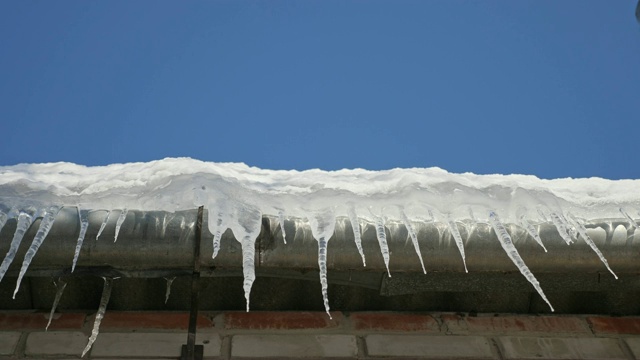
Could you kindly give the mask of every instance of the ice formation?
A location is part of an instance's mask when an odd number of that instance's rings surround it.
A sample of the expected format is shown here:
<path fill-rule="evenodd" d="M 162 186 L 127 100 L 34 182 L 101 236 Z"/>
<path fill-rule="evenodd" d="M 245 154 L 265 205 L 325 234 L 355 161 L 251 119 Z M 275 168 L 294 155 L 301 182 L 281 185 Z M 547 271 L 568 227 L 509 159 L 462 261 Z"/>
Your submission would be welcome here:
<path fill-rule="evenodd" d="M 525 229 L 530 236 L 533 237 L 536 242 L 543 248 L 545 252 L 549 252 L 548 251 L 543 243 L 541 238 L 538 232 L 534 227 L 527 219 L 523 214 L 519 219 L 519 223 L 521 227 Z"/>
<path fill-rule="evenodd" d="M 465 252 L 464 248 L 464 244 L 456 222 L 452 219 L 450 215 L 447 215 L 447 222 L 450 232 L 454 239 L 459 251 L 462 258 L 463 263 L 464 267 L 466 273 L 468 273 L 468 269 L 467 269 Z"/>
<path fill-rule="evenodd" d="M 324 306 L 326 311 L 331 319 L 328 297 L 327 263 L 327 251 L 328 243 L 334 232 L 335 226 L 335 214 L 332 208 L 327 208 L 315 212 L 309 215 L 308 218 L 313 235 L 318 243 L 318 263 L 320 271 L 319 273 Z"/>
<path fill-rule="evenodd" d="M 385 219 L 383 215 L 377 216 L 372 213 L 373 218 L 374 216 L 374 221 L 376 232 L 377 239 L 379 244 L 381 253 L 386 267 L 388 276 L 391 277 L 389 268 L 390 254 L 387 241 L 385 226 Z"/>
<path fill-rule="evenodd" d="M 40 225 L 30 247 L 25 255 L 13 295 L 14 300 L 20 286 L 23 278 L 33 258 L 44 241 L 52 226 L 55 220 L 55 217 L 61 208 L 60 206 L 54 205 L 44 211 Z"/>
<path fill-rule="evenodd" d="M 17 225 L 12 241 L 11 241 L 9 250 L 6 255 L 0 267 L 0 281 L 2 280 L 6 272 L 13 261 L 24 236 L 33 221 L 33 216 L 35 211 L 33 209 L 29 210 L 20 212 L 17 219 Z"/>
<path fill-rule="evenodd" d="M 569 228 L 564 219 L 560 215 L 555 212 L 551 212 L 549 215 L 553 223 L 557 229 L 560 235 L 568 246 L 574 242 L 571 237 Z"/>
<path fill-rule="evenodd" d="M 422 272 L 426 271 L 415 226 L 419 222 L 432 224 L 441 236 L 448 229 L 460 253 L 466 272 L 465 243 L 459 229 L 459 224 L 469 225 L 465 240 L 478 228 L 476 224 L 491 223 L 504 250 L 543 297 L 541 290 L 517 253 L 505 226 L 517 225 L 546 250 L 538 231 L 542 225 L 552 223 L 567 245 L 579 237 L 584 239 L 612 273 L 604 256 L 589 236 L 585 224 L 622 218 L 637 235 L 638 222 L 634 217 L 640 208 L 640 180 L 572 179 L 545 180 L 523 175 L 495 175 L 453 174 L 437 168 L 394 169 L 383 171 L 352 170 L 324 171 L 319 170 L 291 171 L 264 170 L 237 163 L 210 163 L 184 158 L 170 159 L 144 163 L 117 164 L 99 167 L 87 167 L 70 163 L 26 164 L 0 167 L 0 231 L 6 234 L 9 222 L 16 227 L 7 253 L 0 267 L 0 281 L 6 273 L 32 223 L 41 217 L 40 226 L 23 262 L 16 291 L 32 259 L 45 239 L 60 207 L 79 208 L 80 229 L 71 268 L 75 268 L 87 229 L 89 214 L 105 212 L 96 239 L 101 236 L 114 209 L 121 209 L 116 224 L 114 242 L 127 217 L 127 210 L 176 212 L 206 206 L 208 228 L 213 236 L 213 259 L 218 255 L 223 235 L 229 229 L 242 248 L 243 286 L 248 310 L 251 288 L 255 278 L 256 240 L 262 230 L 262 216 L 278 220 L 285 241 L 285 219 L 302 225 L 307 218 L 318 247 L 318 263 L 323 301 L 328 312 L 327 256 L 332 257 L 328 246 L 337 218 L 346 218 L 351 222 L 356 249 L 366 266 L 361 231 L 374 228 L 387 272 L 390 276 L 388 233 L 397 224 L 404 224 L 422 265 Z M 181 230 L 180 243 L 193 235 L 193 220 L 177 214 Z M 554 244 L 547 243 L 551 253 Z M 158 226 L 166 227 L 166 221 Z"/>
<path fill-rule="evenodd" d="M 284 244 L 286 244 L 286 239 L 285 222 L 285 218 L 284 211 L 280 210 L 278 212 L 279 223 L 282 234 Z"/>
<path fill-rule="evenodd" d="M 167 303 L 171 293 L 171 288 L 173 281 L 177 278 L 175 277 L 168 277 L 170 278 L 165 278 L 166 282 L 165 302 L 165 304 Z"/>
<path fill-rule="evenodd" d="M 421 253 L 417 236 L 412 224 L 402 208 L 400 211 L 403 223 L 407 229 L 413 244 L 416 252 L 419 258 L 424 275 L 427 273 L 424 264 Z"/>
<path fill-rule="evenodd" d="M 114 242 L 116 242 L 122 225 L 124 222 L 125 221 L 128 211 L 126 208 L 122 210 L 117 220 L 115 230 Z"/>
<path fill-rule="evenodd" d="M 244 294 L 246 301 L 246 310 L 248 313 L 250 306 L 250 294 L 253 283 L 255 280 L 255 242 L 261 230 L 262 214 L 258 209 L 247 204 L 244 204 L 237 207 L 234 213 L 231 217 L 229 224 L 235 238 L 241 243 L 242 253 L 243 264 L 242 262 L 244 280 L 243 284 Z"/>
<path fill-rule="evenodd" d="M 74 271 L 76 266 L 77 262 L 84 240 L 89 223 L 88 218 L 89 210 L 81 209 L 80 206 L 77 206 L 78 214 L 80 222 L 80 226 L 79 237 L 78 237 L 73 259 L 72 266 L 72 272 Z"/>
<path fill-rule="evenodd" d="M 597 255 L 601 261 L 606 267 L 610 273 L 614 276 L 615 279 L 618 279 L 618 277 L 613 271 L 610 267 L 607 261 L 602 253 L 588 234 L 586 229 L 583 224 L 580 223 L 572 214 L 568 214 L 569 219 L 572 221 L 578 232 L 583 239 L 591 248 Z"/>
<path fill-rule="evenodd" d="M 111 293 L 114 279 L 108 278 L 103 278 L 104 284 L 101 298 L 99 306 L 95 318 L 91 334 L 88 340 L 88 342 L 83 351 L 81 357 L 84 357 L 91 348 L 93 344 L 96 340 L 99 333 L 99 329 L 101 322 L 104 317 Z"/>
<path fill-rule="evenodd" d="M 55 283 L 57 289 L 54 301 L 49 315 L 49 319 L 45 329 L 45 331 L 47 331 L 52 321 L 55 311 L 60 300 L 67 285 L 67 281 L 63 278 L 59 278 L 57 282 L 58 283 Z"/>
<path fill-rule="evenodd" d="M 97 241 L 105 228 L 108 222 L 111 212 L 110 210 L 107 210 L 107 212 L 105 216 L 98 232 L 96 236 L 96 239 Z"/>
<path fill-rule="evenodd" d="M 355 207 L 351 203 L 347 209 L 349 219 L 351 224 L 354 236 L 354 240 L 357 249 L 362 259 L 363 265 L 366 268 L 366 261 L 362 245 L 361 234 L 360 223 L 357 215 L 355 211 Z"/>
<path fill-rule="evenodd" d="M 548 305 L 553 313 L 553 307 L 545 295 L 538 281 L 528 268 L 519 254 L 511 239 L 511 238 L 503 224 L 496 213 L 490 210 L 489 215 L 491 224 L 504 250 L 512 261 L 517 267 L 522 274 L 534 287 L 538 293 Z"/>

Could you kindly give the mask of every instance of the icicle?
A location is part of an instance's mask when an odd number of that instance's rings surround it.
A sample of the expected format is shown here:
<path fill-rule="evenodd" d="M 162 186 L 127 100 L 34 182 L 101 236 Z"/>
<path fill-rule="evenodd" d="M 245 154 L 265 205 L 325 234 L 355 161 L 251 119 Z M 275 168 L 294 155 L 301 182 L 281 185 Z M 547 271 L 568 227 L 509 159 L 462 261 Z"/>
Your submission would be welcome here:
<path fill-rule="evenodd" d="M 215 226 L 216 229 L 214 234 L 213 241 L 213 250 L 212 259 L 216 257 L 219 251 L 220 247 L 221 236 L 227 228 L 227 225 L 225 221 L 225 215 L 223 211 L 218 211 Z"/>
<path fill-rule="evenodd" d="M 54 222 L 57 214 L 61 207 L 57 206 L 52 206 L 47 210 L 46 210 L 42 219 L 38 230 L 34 238 L 30 247 L 25 255 L 14 292 L 13 299 L 14 299 L 20 287 L 21 282 L 33 258 L 44 241 Z"/>
<path fill-rule="evenodd" d="M 33 217 L 29 214 L 24 212 L 20 212 L 17 222 L 17 226 L 12 240 L 8 251 L 0 267 L 0 281 L 2 280 L 6 272 L 13 261 L 17 251 L 26 232 L 29 228 L 33 221 Z"/>
<path fill-rule="evenodd" d="M 166 287 L 165 300 L 165 304 L 167 303 L 170 296 L 171 290 L 171 286 L 176 277 L 168 277 L 170 278 L 165 278 L 166 282 Z"/>
<path fill-rule="evenodd" d="M 374 215 L 375 221 L 376 230 L 376 234 L 386 268 L 387 268 L 388 276 L 391 277 L 389 267 L 390 254 L 387 241 L 385 229 L 385 220 L 383 216 L 377 217 L 379 216 Z"/>
<path fill-rule="evenodd" d="M 102 295 L 97 313 L 95 319 L 93 326 L 92 332 L 87 344 L 83 351 L 81 357 L 84 357 L 91 348 L 93 344 L 96 340 L 99 333 L 100 324 L 104 316 L 109 299 L 111 294 L 113 279 L 109 278 L 104 278 L 104 283 Z"/>
<path fill-rule="evenodd" d="M 286 240 L 285 223 L 285 216 L 283 211 L 281 210 L 279 211 L 278 212 L 279 222 L 281 230 L 284 243 L 285 244 L 287 244 Z"/>
<path fill-rule="evenodd" d="M 639 227 L 639 226 L 623 208 L 619 208 L 619 210 L 626 219 L 628 220 L 630 227 L 634 228 L 634 229 Z M 1 230 L 1 225 L 0 228 Z"/>
<path fill-rule="evenodd" d="M 348 211 L 348 216 L 351 223 L 352 228 L 354 236 L 354 240 L 357 248 L 362 259 L 363 265 L 366 268 L 366 262 L 361 240 L 361 235 L 360 224 L 357 217 L 354 206 L 349 206 Z"/>
<path fill-rule="evenodd" d="M 587 229 L 571 214 L 568 214 L 569 218 L 575 225 L 579 233 L 585 241 L 597 255 L 602 262 L 606 267 L 610 273 L 614 276 L 615 279 L 618 279 L 617 275 L 613 272 L 604 256 L 598 248 L 594 242 L 587 233 Z"/>
<path fill-rule="evenodd" d="M 89 223 L 88 218 L 89 210 L 82 210 L 78 205 L 78 214 L 81 226 L 80 225 L 80 230 L 74 255 L 71 273 L 75 270 L 80 251 L 82 247 L 85 235 L 88 228 Z"/>
<path fill-rule="evenodd" d="M 1 211 L 0 212 L 0 233 L 6 223 L 8 219 L 8 215 Z"/>
<path fill-rule="evenodd" d="M 96 237 L 96 241 L 97 241 L 105 228 L 109 219 L 111 212 L 112 211 L 108 210 L 106 215 L 101 225 Z"/>
<path fill-rule="evenodd" d="M 262 213 L 257 209 L 247 205 L 243 205 L 236 210 L 236 216 L 237 222 L 232 224 L 232 230 L 236 239 L 241 243 L 243 264 L 243 275 L 244 279 L 243 284 L 244 293 L 246 301 L 246 311 L 249 312 L 250 300 L 250 294 L 253 282 L 255 281 L 255 242 L 261 231 L 262 219 Z"/>
<path fill-rule="evenodd" d="M 114 242 L 118 241 L 117 240 L 120 229 L 126 218 L 126 216 L 128 212 L 128 211 L 126 208 L 122 210 L 117 220 L 115 229 L 115 233 Z"/>
<path fill-rule="evenodd" d="M 410 221 L 404 211 L 401 209 L 400 211 L 402 219 L 403 222 L 411 238 L 416 252 L 419 258 L 422 268 L 424 274 L 427 274 L 424 264 L 419 246 L 419 245 L 416 233 Z"/>
<path fill-rule="evenodd" d="M 53 317 L 53 316 L 58 305 L 62 295 L 67 285 L 67 283 L 65 279 L 61 278 L 59 278 L 57 283 L 55 284 L 57 289 L 57 290 L 53 304 L 50 313 L 48 322 L 46 326 L 45 331 L 48 331 L 48 329 L 52 321 Z"/>
<path fill-rule="evenodd" d="M 464 247 L 464 243 L 461 236 L 456 223 L 451 219 L 450 215 L 447 215 L 447 220 L 448 226 L 452 235 L 453 236 L 462 258 L 464 267 L 465 268 L 465 272 L 468 273 L 468 270 L 466 265 L 466 261 Z"/>
<path fill-rule="evenodd" d="M 512 240 L 505 227 L 501 222 L 496 212 L 490 211 L 489 215 L 492 226 L 504 250 L 512 261 L 518 268 L 523 275 L 533 286 L 538 293 L 549 306 L 553 313 L 554 309 L 546 297 L 537 280 L 526 265 L 513 244 Z"/>
<path fill-rule="evenodd" d="M 553 223 L 557 229 L 559 233 L 568 246 L 569 245 L 573 242 L 570 236 L 569 235 L 569 231 L 567 227 L 565 222 L 563 220 L 557 213 L 551 211 L 550 216 L 550 217 Z"/>
<path fill-rule="evenodd" d="M 331 317 L 328 296 L 327 264 L 327 248 L 329 239 L 333 236 L 335 225 L 335 216 L 332 209 L 329 208 L 308 217 L 313 235 L 318 243 L 318 257 L 319 273 L 322 293 L 325 310 L 331 320 Z"/>
<path fill-rule="evenodd" d="M 528 232 L 530 236 L 532 236 L 537 243 L 543 248 L 545 252 L 548 252 L 542 241 L 541 237 L 540 236 L 532 224 L 528 222 L 528 221 L 524 215 L 522 215 L 519 220 L 520 220 L 520 225 Z"/>

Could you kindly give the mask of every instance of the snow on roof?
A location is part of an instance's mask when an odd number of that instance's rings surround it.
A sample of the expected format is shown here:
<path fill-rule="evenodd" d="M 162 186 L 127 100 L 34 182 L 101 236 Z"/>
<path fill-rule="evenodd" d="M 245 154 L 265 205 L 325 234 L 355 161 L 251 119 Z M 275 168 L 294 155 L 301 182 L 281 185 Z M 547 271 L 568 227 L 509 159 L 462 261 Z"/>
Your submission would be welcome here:
<path fill-rule="evenodd" d="M 640 180 L 607 180 L 602 178 L 545 180 L 529 175 L 499 175 L 453 174 L 439 168 L 419 168 L 372 171 L 360 169 L 332 171 L 312 170 L 299 171 L 268 170 L 251 167 L 241 163 L 214 163 L 185 158 L 168 158 L 146 163 L 131 163 L 89 167 L 70 163 L 24 164 L 0 167 L 0 200 L 7 208 L 55 204 L 93 209 L 185 210 L 204 205 L 208 210 L 230 208 L 243 204 L 269 215 L 277 215 L 282 212 L 291 217 L 306 217 L 308 213 L 332 207 L 338 216 L 347 215 L 349 206 L 354 206 L 359 217 L 370 220 L 381 215 L 394 219 L 401 220 L 400 208 L 411 219 L 429 219 L 429 210 L 436 215 L 448 215 L 454 218 L 470 218 L 470 212 L 479 219 L 489 220 L 489 211 L 496 211 L 506 222 L 513 222 L 523 215 L 537 220 L 546 212 L 570 213 L 586 219 L 620 217 L 620 208 L 626 209 L 634 217 L 640 207 Z"/>
<path fill-rule="evenodd" d="M 640 208 L 640 180 L 568 179 L 545 180 L 526 175 L 497 175 L 453 174 L 438 168 L 420 168 L 371 171 L 360 169 L 332 171 L 313 170 L 299 171 L 264 170 L 239 163 L 214 163 L 185 158 L 169 158 L 158 161 L 90 167 L 69 163 L 28 164 L 0 167 L 0 230 L 8 218 L 17 218 L 17 226 L 10 252 L 0 267 L 0 281 L 10 264 L 24 234 L 36 217 L 43 217 L 39 229 L 25 257 L 15 292 L 31 261 L 52 225 L 58 210 L 64 206 L 77 207 L 81 228 L 72 269 L 75 265 L 88 224 L 87 219 L 88 210 L 120 210 L 116 228 L 116 238 L 128 209 L 174 211 L 192 209 L 204 205 L 209 213 L 208 227 L 213 235 L 214 258 L 218 252 L 222 233 L 230 228 L 242 247 L 245 298 L 249 309 L 249 294 L 255 277 L 254 260 L 256 239 L 260 232 L 262 215 L 276 216 L 282 225 L 285 218 L 306 218 L 319 245 L 318 263 L 325 307 L 328 313 L 326 265 L 327 244 L 334 231 L 336 216 L 348 217 L 353 225 L 363 220 L 374 224 L 384 261 L 388 270 L 389 256 L 385 228 L 386 221 L 395 221 L 406 226 L 418 256 L 422 259 L 416 235 L 411 223 L 415 221 L 437 221 L 447 225 L 465 262 L 464 244 L 455 221 L 467 220 L 490 224 L 507 255 L 548 304 L 539 283 L 524 263 L 503 223 L 517 223 L 544 247 L 534 224 L 552 222 L 568 245 L 579 236 L 585 240 L 608 269 L 608 263 L 588 234 L 584 225 L 586 221 L 610 218 L 625 218 L 631 227 L 639 226 L 634 220 Z M 361 249 L 359 226 L 352 226 L 356 245 Z M 98 237 L 108 220 L 108 214 L 98 233 Z"/>

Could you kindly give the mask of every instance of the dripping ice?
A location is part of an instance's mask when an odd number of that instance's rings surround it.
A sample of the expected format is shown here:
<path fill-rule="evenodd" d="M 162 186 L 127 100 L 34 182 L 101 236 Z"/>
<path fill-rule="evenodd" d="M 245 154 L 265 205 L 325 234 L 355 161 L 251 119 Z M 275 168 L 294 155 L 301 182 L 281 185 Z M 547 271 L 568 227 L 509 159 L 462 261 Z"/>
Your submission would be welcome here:
<path fill-rule="evenodd" d="M 33 240 L 31 245 L 26 254 L 21 268 L 13 295 L 14 300 L 20 286 L 21 282 L 32 260 L 47 236 L 55 220 L 55 216 L 56 216 L 61 207 L 54 205 L 45 211 L 38 230 Z"/>
<path fill-rule="evenodd" d="M 26 232 L 29 228 L 33 221 L 33 209 L 31 213 L 27 212 L 20 212 L 18 216 L 17 226 L 12 239 L 9 250 L 6 255 L 0 267 L 0 281 L 3 279 L 6 272 L 13 261 L 24 236 Z"/>
<path fill-rule="evenodd" d="M 283 210 L 279 210 L 278 213 L 279 223 L 282 234 L 282 236 L 284 244 L 287 244 L 286 240 L 285 221 L 285 215 Z"/>
<path fill-rule="evenodd" d="M 362 259 L 363 266 L 366 267 L 366 261 L 362 245 L 361 234 L 360 223 L 353 204 L 348 205 L 348 216 L 351 224 L 354 237 L 354 241 L 357 249 Z"/>
<path fill-rule="evenodd" d="M 380 249 L 387 271 L 388 277 L 392 277 L 389 270 L 390 252 L 388 246 L 385 227 L 385 219 L 384 215 L 377 216 L 371 211 L 370 207 L 369 210 L 374 219 L 374 223 L 376 231 L 376 235 Z"/>
<path fill-rule="evenodd" d="M 615 279 L 618 279 L 618 277 L 613 271 L 610 267 L 607 261 L 602 253 L 588 234 L 586 229 L 583 224 L 578 221 L 572 214 L 568 214 L 569 219 L 572 221 L 580 235 L 590 247 L 597 255 L 601 261 L 606 267 L 610 273 L 614 276 Z"/>
<path fill-rule="evenodd" d="M 489 215 L 491 224 L 499 240 L 501 245 L 508 256 L 517 267 L 519 270 L 534 287 L 538 293 L 548 305 L 553 313 L 553 307 L 545 295 L 537 280 L 523 261 L 513 243 L 509 234 L 496 213 L 490 210 Z"/>
<path fill-rule="evenodd" d="M 50 312 L 48 322 L 46 326 L 45 331 L 47 331 L 51 323 L 56 309 L 67 285 L 67 281 L 63 278 L 59 278 L 57 282 L 55 283 L 57 291 L 56 292 L 55 298 Z"/>
<path fill-rule="evenodd" d="M 468 273 L 466 262 L 465 252 L 464 248 L 464 244 L 456 222 L 452 219 L 450 215 L 447 215 L 447 223 L 452 236 L 453 236 L 455 242 L 461 255 L 464 267 L 466 273 Z"/>
<path fill-rule="evenodd" d="M 314 238 L 318 241 L 318 261 L 322 295 L 325 309 L 325 310 L 331 319 L 330 308 L 328 298 L 327 262 L 328 243 L 331 237 L 333 236 L 335 227 L 335 215 L 333 209 L 329 208 L 312 213 L 308 218 Z"/>
<path fill-rule="evenodd" d="M 238 204 L 232 216 L 226 215 L 229 220 L 229 224 L 236 240 L 240 242 L 242 251 L 243 283 L 244 294 L 246 302 L 246 310 L 248 313 L 250 306 L 250 294 L 253 283 L 255 280 L 255 242 L 261 231 L 262 217 L 262 213 L 256 208 L 248 204 Z"/>
<path fill-rule="evenodd" d="M 101 322 L 104 317 L 106 310 L 110 297 L 113 283 L 113 279 L 109 278 L 103 278 L 104 284 L 101 298 L 99 306 L 95 318 L 91 334 L 88 340 L 88 342 L 83 351 L 81 357 L 84 357 L 88 351 L 89 351 L 96 340 L 99 333 L 99 329 Z"/>
<path fill-rule="evenodd" d="M 96 236 L 96 239 L 97 241 L 105 228 L 108 222 L 111 212 L 112 211 L 107 211 L 107 212 L 103 220 L 98 232 Z"/>
<path fill-rule="evenodd" d="M 80 223 L 80 229 L 75 250 L 74 255 L 72 266 L 72 272 L 74 272 L 77 262 L 84 240 L 88 227 L 89 223 L 88 218 L 89 211 L 80 208 L 80 206 L 77 206 L 78 215 Z"/>
<path fill-rule="evenodd" d="M 126 208 L 122 210 L 117 220 L 115 230 L 114 242 L 116 242 L 118 238 L 118 237 L 121 227 L 125 220 L 128 212 L 128 211 Z"/>
<path fill-rule="evenodd" d="M 400 211 L 403 222 L 412 240 L 413 245 L 416 252 L 419 258 L 422 269 L 424 274 L 427 274 L 424 264 L 419 245 L 417 236 L 412 224 L 405 213 L 402 209 Z"/>

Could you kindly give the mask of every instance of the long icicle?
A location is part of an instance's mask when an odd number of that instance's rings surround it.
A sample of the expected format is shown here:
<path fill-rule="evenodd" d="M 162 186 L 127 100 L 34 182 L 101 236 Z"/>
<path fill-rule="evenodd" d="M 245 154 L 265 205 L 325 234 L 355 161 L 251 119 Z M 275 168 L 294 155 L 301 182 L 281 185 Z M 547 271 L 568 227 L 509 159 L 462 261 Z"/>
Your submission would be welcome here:
<path fill-rule="evenodd" d="M 381 251 L 385 265 L 387 269 L 388 276 L 391 277 L 389 269 L 390 254 L 387 241 L 385 227 L 385 221 L 383 216 L 378 217 L 374 215 L 375 217 L 376 234 L 377 238 Z"/>
<path fill-rule="evenodd" d="M 327 249 L 328 241 L 325 237 L 321 237 L 318 241 L 318 260 L 321 288 L 325 310 L 331 320 L 330 308 L 328 297 L 328 291 L 327 268 Z"/>
<path fill-rule="evenodd" d="M 115 230 L 114 243 L 116 242 L 122 225 L 124 222 L 125 221 L 128 211 L 126 208 L 122 210 L 117 220 Z"/>
<path fill-rule="evenodd" d="M 502 247 L 512 261 L 523 275 L 533 286 L 538 293 L 548 305 L 553 313 L 554 309 L 553 307 L 545 295 L 537 280 L 526 265 L 513 244 L 512 240 L 505 227 L 501 222 L 496 212 L 490 211 L 489 215 L 492 226 Z"/>
<path fill-rule="evenodd" d="M 80 229 L 76 247 L 75 249 L 71 272 L 74 272 L 77 262 L 89 224 L 88 217 L 89 211 L 81 209 L 80 206 L 77 206 L 80 225 Z"/>
<path fill-rule="evenodd" d="M 15 289 L 13 295 L 13 299 L 14 299 L 20 287 L 21 282 L 33 258 L 44 241 L 54 222 L 55 218 L 61 207 L 57 206 L 51 206 L 45 213 L 42 219 L 38 230 L 24 258 Z"/>
<path fill-rule="evenodd" d="M 366 267 L 366 262 L 361 239 L 361 234 L 360 225 L 354 206 L 349 206 L 348 211 L 348 216 L 351 223 L 352 229 L 354 236 L 354 241 L 361 257 L 362 258 L 363 266 Z"/>
<path fill-rule="evenodd" d="M 97 313 L 95 319 L 93 326 L 92 332 L 87 344 L 82 353 L 81 357 L 84 357 L 91 348 L 93 344 L 96 340 L 99 333 L 100 324 L 104 316 L 108 304 L 112 289 L 113 279 L 109 278 L 104 278 L 104 283 L 102 295 Z"/>
<path fill-rule="evenodd" d="M 569 245 L 574 242 L 573 241 L 569 235 L 569 231 L 566 224 L 563 220 L 557 213 L 551 211 L 550 216 L 550 217 L 552 221 L 560 235 L 566 243 L 568 245 Z"/>
<path fill-rule="evenodd" d="M 67 284 L 66 280 L 61 277 L 60 277 L 55 285 L 56 285 L 57 290 L 53 304 L 49 315 L 49 319 L 45 329 L 45 331 L 48 331 L 48 329 L 51 323 L 56 309 L 62 296 Z"/>
<path fill-rule="evenodd" d="M 453 219 L 451 219 L 450 215 L 447 215 L 447 221 L 449 229 L 452 235 L 453 236 L 462 258 L 464 267 L 466 273 L 468 273 L 464 248 L 464 243 L 456 223 Z"/>
<path fill-rule="evenodd" d="M 173 281 L 177 278 L 175 277 L 168 277 L 170 278 L 165 278 L 166 282 L 165 302 L 166 305 L 167 303 L 171 293 L 171 288 Z"/>
<path fill-rule="evenodd" d="M 0 212 L 0 233 L 6 223 L 8 219 L 8 215 L 5 213 L 1 211 Z"/>
<path fill-rule="evenodd" d="M 572 214 L 568 214 L 569 219 L 573 222 L 577 229 L 579 233 L 585 241 L 597 255 L 602 262 L 606 267 L 610 273 L 614 276 L 615 279 L 618 279 L 618 277 L 609 266 L 608 262 L 602 253 L 588 234 L 586 229 Z"/>
<path fill-rule="evenodd" d="M 403 210 L 400 210 L 401 214 L 402 220 L 411 238 L 416 252 L 419 258 L 422 268 L 424 274 L 426 274 L 427 273 L 425 268 L 418 241 L 417 236 L 412 224 Z"/>
<path fill-rule="evenodd" d="M 283 211 L 281 209 L 278 213 L 279 222 L 282 234 L 284 244 L 287 244 L 286 240 L 285 223 L 285 215 Z"/>
<path fill-rule="evenodd" d="M 25 212 L 21 212 L 18 216 L 17 225 L 13 238 L 11 242 L 10 247 L 0 267 L 0 282 L 6 273 L 6 272 L 13 261 L 24 236 L 26 232 L 32 224 L 33 220 L 33 216 Z"/>
<path fill-rule="evenodd" d="M 543 248 L 545 252 L 548 252 L 542 241 L 541 237 L 532 224 L 528 221 L 524 215 L 522 215 L 519 220 L 520 224 L 539 245 Z"/>
<path fill-rule="evenodd" d="M 333 208 L 327 208 L 308 217 L 313 236 L 318 241 L 318 255 L 319 275 L 321 284 L 321 288 L 325 310 L 331 320 L 330 309 L 328 295 L 327 260 L 327 254 L 328 242 L 334 234 L 335 226 L 335 214 Z"/>
<path fill-rule="evenodd" d="M 212 259 L 216 257 L 220 249 L 220 244 L 222 235 L 227 228 L 226 224 L 224 221 L 224 217 L 225 215 L 222 210 L 217 211 L 216 228 L 212 242 L 213 252 Z"/>
<path fill-rule="evenodd" d="M 111 210 L 107 210 L 107 213 L 100 227 L 96 237 L 96 241 L 97 241 L 105 228 L 108 222 L 111 212 Z"/>

